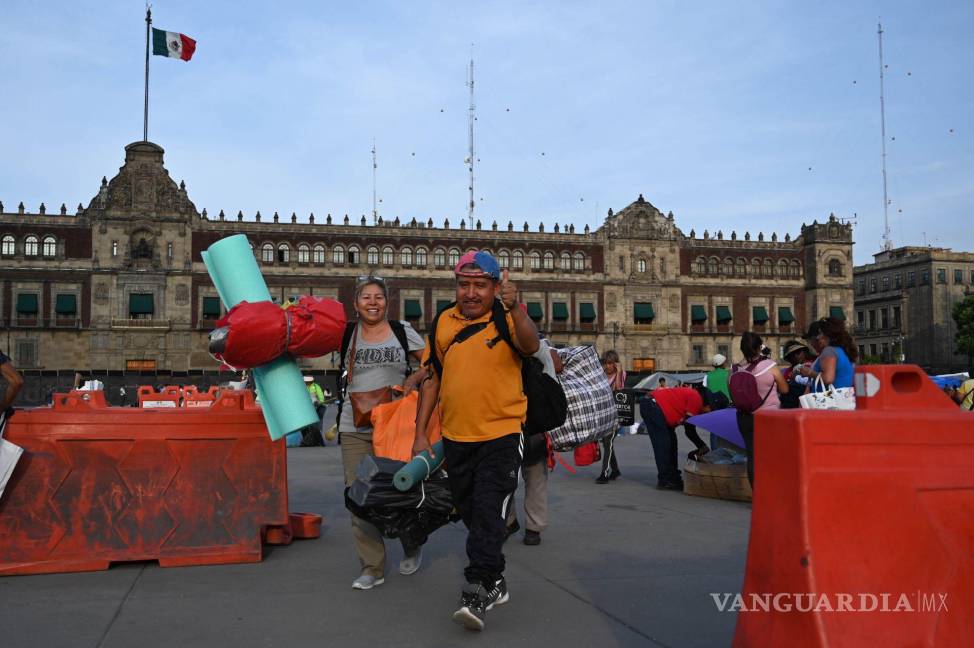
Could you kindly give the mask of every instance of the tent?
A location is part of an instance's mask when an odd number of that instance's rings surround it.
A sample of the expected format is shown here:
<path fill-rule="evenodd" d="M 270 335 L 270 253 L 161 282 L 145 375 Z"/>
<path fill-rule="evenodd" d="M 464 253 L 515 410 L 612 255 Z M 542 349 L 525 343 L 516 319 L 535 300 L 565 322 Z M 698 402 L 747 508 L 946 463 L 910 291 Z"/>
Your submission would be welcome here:
<path fill-rule="evenodd" d="M 702 384 L 707 374 L 703 372 L 683 372 L 679 373 L 657 372 L 641 380 L 631 387 L 631 389 L 642 390 L 652 390 L 657 388 L 660 378 L 665 378 L 666 386 L 673 387 L 685 384 Z"/>

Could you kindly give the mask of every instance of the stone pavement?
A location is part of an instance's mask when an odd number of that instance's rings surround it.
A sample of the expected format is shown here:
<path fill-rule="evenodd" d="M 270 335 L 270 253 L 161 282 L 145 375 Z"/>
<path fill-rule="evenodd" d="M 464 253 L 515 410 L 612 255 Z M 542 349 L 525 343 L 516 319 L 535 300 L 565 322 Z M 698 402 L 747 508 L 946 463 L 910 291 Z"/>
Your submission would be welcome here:
<path fill-rule="evenodd" d="M 163 569 L 154 563 L 121 564 L 102 572 L 0 578 L 0 644 L 3 648 L 229 646 L 456 646 L 462 643 L 485 646 L 725 646 L 731 643 L 736 615 L 717 611 L 709 592 L 739 592 L 743 579 L 750 511 L 748 504 L 698 498 L 654 489 L 656 473 L 648 436 L 621 437 L 616 445 L 623 477 L 607 485 L 595 485 L 596 465 L 580 469 L 572 476 L 559 465 L 551 477 L 549 526 L 539 547 L 524 546 L 520 534 L 505 545 L 511 601 L 488 612 L 484 633 L 468 632 L 450 621 L 462 584 L 465 530 L 461 524 L 446 526 L 431 537 L 420 572 L 403 578 L 396 569 L 403 550 L 390 540 L 386 584 L 367 592 L 350 589 L 359 568 L 342 499 L 339 447 L 291 449 L 288 456 L 291 510 L 323 513 L 326 519 L 321 538 L 266 549 L 262 563 Z M 682 457 L 692 448 L 680 434 Z"/>

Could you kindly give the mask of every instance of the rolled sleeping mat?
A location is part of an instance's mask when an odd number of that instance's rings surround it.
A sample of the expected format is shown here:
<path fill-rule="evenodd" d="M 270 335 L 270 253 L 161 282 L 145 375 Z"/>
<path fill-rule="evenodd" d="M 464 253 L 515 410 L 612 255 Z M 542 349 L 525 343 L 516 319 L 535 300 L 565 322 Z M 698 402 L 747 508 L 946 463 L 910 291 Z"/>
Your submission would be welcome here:
<path fill-rule="evenodd" d="M 395 487 L 401 491 L 406 491 L 425 479 L 442 465 L 444 458 L 443 440 L 434 443 L 432 447 L 436 459 L 431 458 L 428 452 L 424 451 L 415 456 L 412 460 L 395 473 L 393 480 Z"/>
<path fill-rule="evenodd" d="M 284 355 L 253 370 L 256 388 L 270 437 L 274 440 L 318 422 L 318 418 L 303 381 L 302 375 L 297 365 L 290 356 Z M 225 307 L 229 309 L 242 301 L 252 302 L 271 301 L 271 297 L 245 235 L 239 234 L 219 240 L 201 253 L 204 263 Z"/>

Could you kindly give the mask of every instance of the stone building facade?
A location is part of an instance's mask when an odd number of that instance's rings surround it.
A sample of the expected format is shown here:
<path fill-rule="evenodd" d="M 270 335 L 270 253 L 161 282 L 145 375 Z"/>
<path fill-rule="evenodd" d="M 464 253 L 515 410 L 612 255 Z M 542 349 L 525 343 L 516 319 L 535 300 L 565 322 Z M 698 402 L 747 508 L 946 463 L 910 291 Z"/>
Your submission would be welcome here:
<path fill-rule="evenodd" d="M 968 370 L 968 357 L 956 353 L 956 325 L 952 317 L 953 306 L 974 292 L 974 253 L 954 252 L 949 249 L 925 247 L 902 247 L 874 254 L 874 263 L 854 267 L 855 307 L 854 331 L 860 354 L 868 359 L 889 363 L 905 362 L 916 364 L 933 373 L 951 373 Z"/>
<path fill-rule="evenodd" d="M 199 254 L 222 237 L 243 232 L 248 237 L 271 292 L 279 303 L 301 293 L 332 297 L 345 302 L 349 315 L 356 276 L 373 273 L 390 279 L 389 316 L 409 320 L 423 332 L 438 309 L 453 299 L 453 263 L 470 248 L 490 249 L 512 273 L 530 313 L 557 344 L 596 344 L 600 350 L 616 348 L 631 371 L 703 369 L 716 351 L 734 358 L 742 331 L 759 330 L 775 350 L 806 327 L 810 319 L 831 313 L 852 312 L 852 228 L 834 218 L 802 227 L 797 236 L 681 232 L 671 211 L 666 216 L 641 196 L 616 214 L 611 210 L 600 229 L 579 231 L 571 224 L 529 231 L 527 224 L 475 224 L 385 220 L 315 217 L 299 223 L 296 215 L 246 218 L 197 210 L 182 182 L 177 185 L 163 165 L 163 149 L 147 141 L 126 146 L 124 164 L 110 181 L 104 177 L 96 196 L 70 214 L 64 205 L 55 212 L 0 209 L 0 318 L 5 328 L 1 342 L 21 369 L 41 371 L 83 370 L 182 372 L 217 368 L 206 350 L 207 334 L 223 311 Z M 306 368 L 324 370 L 335 367 L 335 357 L 301 361 Z"/>

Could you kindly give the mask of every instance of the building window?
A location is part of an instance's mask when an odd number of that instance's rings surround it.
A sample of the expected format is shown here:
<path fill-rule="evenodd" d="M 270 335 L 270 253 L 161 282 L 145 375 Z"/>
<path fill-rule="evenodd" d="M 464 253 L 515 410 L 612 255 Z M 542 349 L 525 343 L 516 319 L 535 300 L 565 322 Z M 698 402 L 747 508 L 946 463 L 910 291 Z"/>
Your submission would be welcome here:
<path fill-rule="evenodd" d="M 621 272 L 625 272 L 625 257 L 621 255 L 618 257 L 619 271 Z"/>
<path fill-rule="evenodd" d="M 703 345 L 695 344 L 692 347 L 692 364 L 699 365 L 704 363 L 704 349 Z"/>
<path fill-rule="evenodd" d="M 261 261 L 264 263 L 273 263 L 274 259 L 274 249 L 273 245 L 269 243 L 264 243 L 261 248 Z"/>
<path fill-rule="evenodd" d="M 38 256 L 38 238 L 32 235 L 25 238 L 25 256 Z"/>
<path fill-rule="evenodd" d="M 324 246 L 320 245 L 314 245 L 312 252 L 312 259 L 313 263 L 318 264 L 324 264 L 325 260 L 325 250 Z"/>
<path fill-rule="evenodd" d="M 589 302 L 581 302 L 579 305 L 579 321 L 583 323 L 591 323 L 595 321 L 596 317 L 595 307 L 593 303 Z"/>
<path fill-rule="evenodd" d="M 711 257 L 707 263 L 707 270 L 708 274 L 713 275 L 717 275 L 719 272 L 719 260 L 715 257 Z"/>
<path fill-rule="evenodd" d="M 343 247 L 338 245 L 333 248 L 332 255 L 332 261 L 334 265 L 344 265 L 345 261 L 345 251 Z"/>
<path fill-rule="evenodd" d="M 887 274 L 882 277 L 882 289 L 884 292 L 889 290 L 890 288 L 890 278 Z"/>
<path fill-rule="evenodd" d="M 735 275 L 741 277 L 746 276 L 747 271 L 746 264 L 745 260 L 742 258 L 738 258 L 735 263 Z"/>
<path fill-rule="evenodd" d="M 802 272 L 801 263 L 794 259 L 791 263 L 791 268 L 792 276 L 797 278 L 801 278 Z"/>
<path fill-rule="evenodd" d="M 898 273 L 894 275 L 894 288 L 897 289 L 901 289 L 902 287 L 902 274 Z"/>
<path fill-rule="evenodd" d="M 531 270 L 539 270 L 541 266 L 541 254 L 535 251 L 532 251 L 529 256 L 530 258 L 530 266 Z"/>
<path fill-rule="evenodd" d="M 401 260 L 401 265 L 404 267 L 408 267 L 412 266 L 412 260 L 413 256 L 412 249 L 408 247 L 402 249 L 400 254 Z"/>
<path fill-rule="evenodd" d="M 579 252 L 576 252 L 573 257 L 573 270 L 578 271 L 583 271 L 585 268 L 585 259 L 583 254 Z"/>
<path fill-rule="evenodd" d="M 843 270 L 842 264 L 838 259 L 833 259 L 828 262 L 828 272 L 829 276 L 842 276 Z"/>
<path fill-rule="evenodd" d="M 154 313 L 154 295 L 151 293 L 133 293 L 129 295 L 129 319 L 153 319 Z"/>
<path fill-rule="evenodd" d="M 16 304 L 16 312 L 18 321 L 27 321 L 32 324 L 35 323 L 38 316 L 39 309 L 38 305 L 39 301 L 37 293 L 21 293 L 17 295 Z"/>
<path fill-rule="evenodd" d="M 167 245 L 167 260 L 172 261 L 174 257 L 174 247 L 172 242 L 168 242 Z"/>
<path fill-rule="evenodd" d="M 448 255 L 449 259 L 449 263 L 450 267 L 455 267 L 459 262 L 460 257 L 460 253 L 459 249 L 455 248 L 451 248 Z"/>
<path fill-rule="evenodd" d="M 637 263 L 637 268 L 638 272 L 643 273 L 647 272 L 646 271 L 647 267 L 646 261 L 643 259 L 639 259 Z"/>
<path fill-rule="evenodd" d="M 418 299 L 406 299 L 404 302 L 404 319 L 414 322 L 418 322 L 422 317 L 422 310 L 420 302 Z"/>
<path fill-rule="evenodd" d="M 877 345 L 875 344 L 870 344 L 869 346 L 870 354 L 873 358 L 877 357 Z"/>
<path fill-rule="evenodd" d="M 865 295 L 865 280 L 861 279 L 857 281 L 856 288 L 856 295 Z"/>
<path fill-rule="evenodd" d="M 524 258 L 522 250 L 515 250 L 512 254 L 512 268 L 515 270 L 523 270 L 524 264 Z"/>
<path fill-rule="evenodd" d="M 433 254 L 433 259 L 434 265 L 438 268 L 444 267 L 446 264 L 446 255 L 445 251 L 441 248 L 435 248 Z"/>
<path fill-rule="evenodd" d="M 654 310 L 651 302 L 636 302 L 634 305 L 634 324 L 651 324 L 654 319 Z"/>
<path fill-rule="evenodd" d="M 283 243 L 279 245 L 277 258 L 279 263 L 289 263 L 290 257 L 290 247 L 286 244 Z"/>
<path fill-rule="evenodd" d="M 870 293 L 874 293 L 877 292 L 878 287 L 878 283 L 876 279 L 872 278 L 869 283 L 869 287 Z"/>
<path fill-rule="evenodd" d="M 881 352 L 882 362 L 886 363 L 890 362 L 889 343 L 883 342 L 881 346 Z"/>
<path fill-rule="evenodd" d="M 923 270 L 921 274 L 921 278 L 920 285 L 928 285 L 930 279 L 929 274 L 929 270 Z"/>
<path fill-rule="evenodd" d="M 384 266 L 392 266 L 394 262 L 394 251 L 392 247 L 387 246 L 383 248 L 382 255 L 382 262 Z"/>
<path fill-rule="evenodd" d="M 866 350 L 865 345 L 858 345 L 858 349 L 859 355 L 860 360 L 865 358 L 866 356 Z"/>
<path fill-rule="evenodd" d="M 15 362 L 18 368 L 36 367 L 38 363 L 37 350 L 37 340 L 17 339 L 15 349 Z"/>
<path fill-rule="evenodd" d="M 416 249 L 416 265 L 421 268 L 425 268 L 427 265 L 427 250 L 422 247 Z"/>
<path fill-rule="evenodd" d="M 568 304 L 564 302 L 552 302 L 552 319 L 556 321 L 567 321 L 569 318 Z"/>
<path fill-rule="evenodd" d="M 893 306 L 893 326 L 896 330 L 901 328 L 901 306 Z"/>
<path fill-rule="evenodd" d="M 498 255 L 498 260 L 499 264 L 503 269 L 510 268 L 510 256 L 509 252 L 501 250 Z"/>
<path fill-rule="evenodd" d="M 367 258 L 366 263 L 371 266 L 378 265 L 379 261 L 379 249 L 375 246 L 369 246 L 367 249 Z"/>
<path fill-rule="evenodd" d="M 299 244 L 297 250 L 299 263 L 309 263 L 310 259 L 310 247 L 306 244 Z"/>
<path fill-rule="evenodd" d="M 14 237 L 10 235 L 5 235 L 2 240 L 2 245 L 0 245 L 0 254 L 7 256 L 12 256 L 15 252 L 15 241 Z"/>
<path fill-rule="evenodd" d="M 889 328 L 889 310 L 887 307 L 883 307 L 879 310 L 880 316 L 881 328 L 885 330 Z"/>
<path fill-rule="evenodd" d="M 48 236 L 43 239 L 42 248 L 42 252 L 43 256 L 48 257 L 54 257 L 56 254 L 56 239 L 52 236 Z"/>
<path fill-rule="evenodd" d="M 942 284 L 946 283 L 946 268 L 938 268 L 937 270 L 936 281 L 938 284 Z"/>
<path fill-rule="evenodd" d="M 527 313 L 530 319 L 532 319 L 535 323 L 539 323 L 544 317 L 544 313 L 541 302 L 527 302 Z"/>
<path fill-rule="evenodd" d="M 702 324 L 707 321 L 708 318 L 706 306 L 699 304 L 691 305 L 691 316 L 690 318 L 692 323 L 697 325 Z"/>
<path fill-rule="evenodd" d="M 202 318 L 205 320 L 215 320 L 220 318 L 221 314 L 221 305 L 219 297 L 207 296 L 202 299 Z"/>
<path fill-rule="evenodd" d="M 864 327 L 865 323 L 865 312 L 861 310 L 856 311 L 857 324 L 860 328 Z"/>
<path fill-rule="evenodd" d="M 348 263 L 351 265 L 357 265 L 361 262 L 360 255 L 360 248 L 355 245 L 351 245 L 348 249 Z"/>
<path fill-rule="evenodd" d="M 554 254 L 549 251 L 544 254 L 544 262 L 543 260 L 545 270 L 552 270 L 554 267 Z"/>
<path fill-rule="evenodd" d="M 762 273 L 764 277 L 771 277 L 773 274 L 773 267 L 771 259 L 765 259 L 763 263 L 762 269 Z"/>
<path fill-rule="evenodd" d="M 77 313 L 77 296 L 74 294 L 57 294 L 55 298 L 55 315 L 56 319 L 67 320 L 75 320 Z"/>
<path fill-rule="evenodd" d="M 954 269 L 954 284 L 963 284 L 963 270 L 959 269 Z"/>
<path fill-rule="evenodd" d="M 877 315 L 875 310 L 869 310 L 869 329 L 874 331 L 877 327 Z"/>
<path fill-rule="evenodd" d="M 916 275 L 915 271 L 909 271 L 907 274 L 907 287 L 914 287 L 916 284 Z"/>

